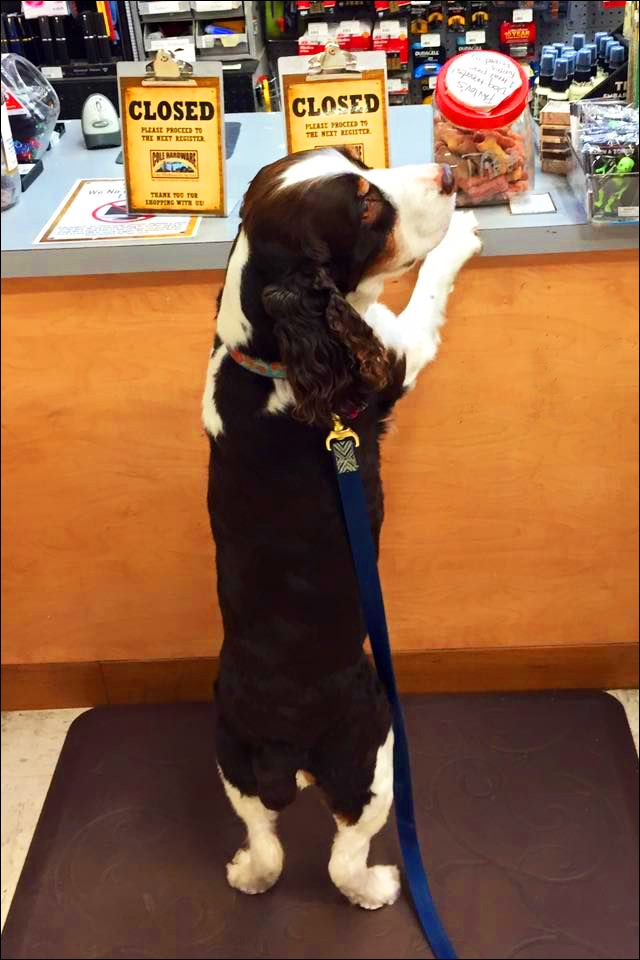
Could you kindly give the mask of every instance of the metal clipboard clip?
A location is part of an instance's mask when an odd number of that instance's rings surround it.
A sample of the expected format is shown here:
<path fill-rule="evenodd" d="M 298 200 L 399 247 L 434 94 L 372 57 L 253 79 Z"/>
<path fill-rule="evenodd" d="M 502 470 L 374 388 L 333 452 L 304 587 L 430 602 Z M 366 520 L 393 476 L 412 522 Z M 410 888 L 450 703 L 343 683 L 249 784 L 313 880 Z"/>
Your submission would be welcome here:
<path fill-rule="evenodd" d="M 187 86 L 197 86 L 196 82 L 193 78 L 193 67 L 190 63 L 177 59 L 172 52 L 160 49 L 152 60 L 147 63 L 145 69 L 147 77 L 141 81 L 143 86 L 158 85 L 172 85 L 183 84 Z"/>
<path fill-rule="evenodd" d="M 343 50 L 333 41 L 328 41 L 323 52 L 313 55 L 309 59 L 306 77 L 307 81 L 327 80 L 334 77 L 343 79 L 345 75 L 355 78 L 361 77 L 361 71 L 358 65 L 356 55 L 351 51 Z"/>

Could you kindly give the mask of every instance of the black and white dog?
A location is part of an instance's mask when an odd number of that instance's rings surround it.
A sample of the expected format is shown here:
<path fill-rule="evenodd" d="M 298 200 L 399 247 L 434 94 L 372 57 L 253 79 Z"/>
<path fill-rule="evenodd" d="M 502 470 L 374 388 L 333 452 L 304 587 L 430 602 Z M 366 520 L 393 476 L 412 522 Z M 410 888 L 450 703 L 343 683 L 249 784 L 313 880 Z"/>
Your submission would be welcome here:
<path fill-rule="evenodd" d="M 347 418 L 360 437 L 359 460 L 376 544 L 384 514 L 378 448 L 392 407 L 436 354 L 447 298 L 459 269 L 481 248 L 474 215 L 455 212 L 451 170 L 434 164 L 371 171 L 340 150 L 326 149 L 288 156 L 260 170 L 248 189 L 218 308 L 216 337 L 208 368 L 202 415 L 210 441 L 209 514 L 217 551 L 218 596 L 224 624 L 224 641 L 216 690 L 218 764 L 229 800 L 248 828 L 248 842 L 226 867 L 230 885 L 249 894 L 264 892 L 277 881 L 283 866 L 283 851 L 276 832 L 277 815 L 308 782 L 318 785 L 338 825 L 328 869 L 332 880 L 351 902 L 372 910 L 395 901 L 400 889 L 396 866 L 367 866 L 370 841 L 385 823 L 392 801 L 392 733 L 386 700 L 363 648 L 366 633 L 348 544 L 339 507 L 333 463 L 324 443 L 335 413 Z M 377 301 L 386 278 L 399 274 L 424 259 L 408 306 L 398 317 Z"/>

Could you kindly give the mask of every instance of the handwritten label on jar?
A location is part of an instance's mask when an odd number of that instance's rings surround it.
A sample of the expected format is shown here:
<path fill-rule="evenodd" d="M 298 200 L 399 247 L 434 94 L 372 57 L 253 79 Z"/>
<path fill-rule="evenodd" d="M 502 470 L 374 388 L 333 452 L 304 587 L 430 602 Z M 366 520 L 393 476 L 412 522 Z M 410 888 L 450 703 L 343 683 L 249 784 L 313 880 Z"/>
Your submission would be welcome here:
<path fill-rule="evenodd" d="M 521 87 L 523 81 L 518 66 L 508 58 L 502 55 L 483 51 L 469 53 L 453 61 L 448 71 L 446 79 L 447 88 L 450 95 L 465 106 L 479 110 L 490 110 L 498 106 L 513 93 Z"/>

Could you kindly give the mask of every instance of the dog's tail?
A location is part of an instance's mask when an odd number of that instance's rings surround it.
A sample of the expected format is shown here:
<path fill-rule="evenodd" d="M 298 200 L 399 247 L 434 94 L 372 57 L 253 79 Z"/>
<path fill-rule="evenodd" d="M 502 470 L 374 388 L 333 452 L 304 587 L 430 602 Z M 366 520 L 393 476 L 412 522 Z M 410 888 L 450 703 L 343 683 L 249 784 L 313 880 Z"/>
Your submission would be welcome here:
<path fill-rule="evenodd" d="M 303 749 L 289 744 L 269 742 L 261 745 L 253 754 L 252 763 L 258 786 L 258 795 L 265 806 L 269 809 L 276 811 L 282 810 L 294 800 L 297 792 L 296 773 L 301 769 L 305 769 L 307 752 Z"/>

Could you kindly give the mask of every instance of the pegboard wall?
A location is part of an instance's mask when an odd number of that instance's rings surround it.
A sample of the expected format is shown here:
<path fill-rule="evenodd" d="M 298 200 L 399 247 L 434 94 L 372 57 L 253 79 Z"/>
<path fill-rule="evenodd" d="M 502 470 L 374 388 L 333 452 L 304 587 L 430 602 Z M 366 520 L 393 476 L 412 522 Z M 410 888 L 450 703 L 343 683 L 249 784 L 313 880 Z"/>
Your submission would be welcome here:
<path fill-rule="evenodd" d="M 621 27 L 624 19 L 624 7 L 604 8 L 600 0 L 569 0 L 558 5 L 563 15 L 552 20 L 549 13 L 550 3 L 534 2 L 533 13 L 536 30 L 536 54 L 545 43 L 570 42 L 573 33 L 585 33 L 589 43 L 595 32 L 601 30 L 612 31 Z M 350 19 L 376 24 L 388 19 L 398 20 L 407 26 L 411 20 L 427 18 L 431 5 L 429 0 L 418 0 L 398 9 L 393 3 L 386 8 L 376 10 L 373 2 L 357 2 L 353 0 L 338 0 L 334 5 L 325 7 L 322 3 L 313 4 L 303 15 L 298 11 L 287 39 L 293 43 L 293 49 L 287 49 L 286 54 L 296 53 L 296 39 L 304 34 L 313 22 L 324 21 L 331 25 Z M 433 88 L 435 79 L 433 72 L 427 69 L 422 76 L 415 77 L 416 67 L 424 60 L 416 56 L 415 51 L 419 46 L 418 37 L 409 32 L 409 62 L 390 56 L 387 65 L 390 78 L 401 78 L 403 89 L 389 92 L 390 104 L 429 102 L 424 94 Z M 465 28 L 461 33 L 447 28 L 447 1 L 433 4 L 443 16 L 443 24 L 430 29 L 439 34 L 441 63 L 458 53 L 458 41 L 479 28 L 470 26 L 470 12 L 476 6 L 469 1 L 462 4 L 468 11 Z M 531 5 L 512 0 L 501 3 L 487 3 L 489 20 L 484 29 L 486 48 L 500 49 L 500 23 L 511 21 L 514 8 Z M 269 56 L 274 74 L 276 74 L 275 60 L 281 51 L 271 46 Z"/>
<path fill-rule="evenodd" d="M 561 42 L 568 35 L 582 32 L 592 37 L 595 32 L 604 30 L 611 31 L 622 27 L 624 18 L 624 8 L 605 9 L 599 0 L 573 0 L 569 4 L 567 18 L 547 23 L 539 16 L 535 16 L 539 37 L 543 44 Z"/>
<path fill-rule="evenodd" d="M 566 16 L 550 20 L 544 9 L 546 5 L 534 5 L 534 20 L 536 27 L 536 52 L 538 53 L 543 45 L 558 42 L 570 42 L 573 33 L 586 33 L 588 42 L 592 41 L 594 32 L 603 30 L 612 31 L 622 27 L 624 16 L 624 8 L 604 8 L 599 0 L 568 0 Z M 490 4 L 490 19 L 485 29 L 486 45 L 489 49 L 500 49 L 500 26 L 502 22 L 511 21 L 513 9 L 522 5 L 517 2 L 506 4 Z M 458 52 L 457 41 L 461 34 L 445 28 L 440 30 L 441 43 L 447 59 L 454 56 Z M 423 99 L 421 81 L 412 77 L 410 81 L 411 102 L 420 103 Z M 410 15 L 427 10 L 425 5 L 411 4 Z"/>
<path fill-rule="evenodd" d="M 624 8 L 604 9 L 600 0 L 569 0 L 566 17 L 561 17 L 549 22 L 540 10 L 534 7 L 534 18 L 537 32 L 536 49 L 540 50 L 542 45 L 569 40 L 574 33 L 586 33 L 588 43 L 596 31 L 606 30 L 611 31 L 621 27 L 624 19 Z M 499 49 L 499 28 L 501 22 L 510 19 L 510 7 L 492 5 L 491 18 L 486 30 L 487 46 L 492 49 Z M 445 30 L 441 34 L 447 57 L 452 57 L 456 52 L 456 39 L 458 34 Z M 514 2 L 513 7 L 519 6 Z"/>

